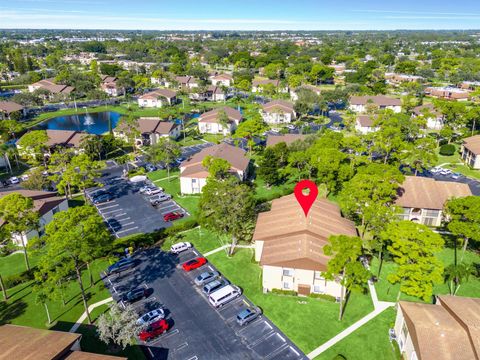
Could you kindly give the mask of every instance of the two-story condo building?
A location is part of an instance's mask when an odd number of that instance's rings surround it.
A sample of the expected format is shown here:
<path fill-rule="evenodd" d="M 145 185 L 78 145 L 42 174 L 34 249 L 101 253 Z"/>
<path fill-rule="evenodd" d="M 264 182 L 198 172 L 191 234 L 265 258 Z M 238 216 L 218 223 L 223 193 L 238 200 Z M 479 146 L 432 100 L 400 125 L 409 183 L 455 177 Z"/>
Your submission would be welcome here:
<path fill-rule="evenodd" d="M 395 336 L 403 359 L 414 360 L 480 360 L 480 299 L 447 295 L 437 296 L 437 304 L 429 304 L 401 301 L 399 304 L 394 329 Z"/>
<path fill-rule="evenodd" d="M 176 95 L 178 94 L 174 91 L 167 89 L 157 89 L 147 93 L 143 95 L 138 98 L 138 105 L 141 107 L 154 107 L 159 108 L 166 105 L 172 105 L 176 103 L 177 101 Z"/>
<path fill-rule="evenodd" d="M 430 178 L 415 176 L 406 176 L 404 183 L 401 185 L 397 192 L 398 195 L 395 204 L 403 209 L 401 214 L 399 215 L 402 220 L 409 220 L 429 226 L 437 227 L 441 225 L 444 206 L 448 199 L 469 196 L 473 195 L 468 185 L 461 183 L 444 181 L 440 181 Z"/>
<path fill-rule="evenodd" d="M 227 106 L 223 107 L 217 108 L 202 114 L 198 119 L 198 127 L 200 133 L 219 134 L 227 135 L 233 132 L 238 126 L 242 119 L 242 114 L 237 110 Z M 226 120 L 226 124 L 222 124 L 222 117 Z"/>
<path fill-rule="evenodd" d="M 293 105 L 291 102 L 283 100 L 274 100 L 263 105 L 260 112 L 264 121 L 269 124 L 276 124 L 289 123 L 296 118 L 296 113 Z"/>
<path fill-rule="evenodd" d="M 341 286 L 338 280 L 326 280 L 324 275 L 330 257 L 324 254 L 323 249 L 331 235 L 339 235 L 358 236 L 353 222 L 342 217 L 338 205 L 324 198 L 317 198 L 306 217 L 301 207 L 293 194 L 272 201 L 271 210 L 259 214 L 257 221 L 253 238 L 255 245 L 255 260 L 259 262 L 263 270 L 262 285 L 264 292 L 274 289 L 290 290 L 302 295 L 307 295 L 311 293 L 327 294 L 337 298 L 341 297 Z"/>
<path fill-rule="evenodd" d="M 480 135 L 476 135 L 471 137 L 465 138 L 461 147 L 461 158 L 466 164 L 474 169 L 480 169 Z"/>
<path fill-rule="evenodd" d="M 391 98 L 386 96 L 380 95 L 375 96 L 352 96 L 349 102 L 350 104 L 349 109 L 357 113 L 366 113 L 368 106 L 366 106 L 370 103 L 375 106 L 380 110 L 390 109 L 396 113 L 400 113 L 402 109 L 402 104 L 400 99 Z"/>
<path fill-rule="evenodd" d="M 201 193 L 203 187 L 206 183 L 209 175 L 208 170 L 203 166 L 202 162 L 207 156 L 211 156 L 215 158 L 220 158 L 229 162 L 231 166 L 230 172 L 236 176 L 241 180 L 247 179 L 249 164 L 249 160 L 245 150 L 222 142 L 221 144 L 215 145 L 205 148 L 180 165 L 180 185 L 182 194 L 190 194 Z"/>

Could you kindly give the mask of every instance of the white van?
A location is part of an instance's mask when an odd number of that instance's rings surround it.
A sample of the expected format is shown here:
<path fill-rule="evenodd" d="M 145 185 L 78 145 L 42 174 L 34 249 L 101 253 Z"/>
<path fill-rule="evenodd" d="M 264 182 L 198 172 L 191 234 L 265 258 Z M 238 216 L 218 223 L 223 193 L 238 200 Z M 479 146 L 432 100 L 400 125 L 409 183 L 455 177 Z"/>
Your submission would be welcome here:
<path fill-rule="evenodd" d="M 215 307 L 220 307 L 226 304 L 232 300 L 239 297 L 241 294 L 241 289 L 236 286 L 232 285 L 228 285 L 214 292 L 209 296 L 209 300 L 211 304 Z"/>
<path fill-rule="evenodd" d="M 179 242 L 181 243 L 177 243 L 171 246 L 170 251 L 175 254 L 185 251 L 192 247 L 191 243 L 187 242 Z"/>

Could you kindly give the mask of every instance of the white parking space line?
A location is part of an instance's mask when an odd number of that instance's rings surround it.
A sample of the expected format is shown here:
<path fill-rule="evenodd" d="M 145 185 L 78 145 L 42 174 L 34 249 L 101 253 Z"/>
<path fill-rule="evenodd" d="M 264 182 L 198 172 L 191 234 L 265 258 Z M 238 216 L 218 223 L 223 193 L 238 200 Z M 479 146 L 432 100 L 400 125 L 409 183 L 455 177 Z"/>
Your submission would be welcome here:
<path fill-rule="evenodd" d="M 125 226 L 133 225 L 135 222 L 128 222 L 130 223 L 122 224 L 121 223 L 122 227 Z"/>
<path fill-rule="evenodd" d="M 119 231 L 116 231 L 117 236 L 120 232 L 121 233 L 126 232 L 131 230 L 138 229 L 138 226 L 137 226 L 123 230 Z"/>
<path fill-rule="evenodd" d="M 197 256 L 200 255 L 194 250 L 193 249 L 193 253 Z"/>
<path fill-rule="evenodd" d="M 116 293 L 118 293 L 115 287 L 113 285 L 112 287 L 113 291 Z"/>
<path fill-rule="evenodd" d="M 189 343 L 185 342 L 183 343 L 176 348 L 176 351 L 178 351 L 188 346 L 188 344 Z"/>
<path fill-rule="evenodd" d="M 97 207 L 100 212 L 101 212 L 106 209 L 112 208 L 120 206 L 119 204 L 114 204 L 109 206 L 101 208 Z"/>
<path fill-rule="evenodd" d="M 198 360 L 198 358 L 196 355 L 192 357 L 186 360 Z"/>
<path fill-rule="evenodd" d="M 148 288 L 147 284 L 143 284 L 146 290 L 147 288 L 148 290 Z"/>
<path fill-rule="evenodd" d="M 104 215 L 120 211 L 123 211 L 123 209 L 121 208 L 112 210 L 104 212 L 103 213 Z"/>
<path fill-rule="evenodd" d="M 161 338 L 164 339 L 168 338 L 179 333 L 179 330 L 178 329 L 174 329 L 174 330 L 168 333 L 164 336 Z"/>

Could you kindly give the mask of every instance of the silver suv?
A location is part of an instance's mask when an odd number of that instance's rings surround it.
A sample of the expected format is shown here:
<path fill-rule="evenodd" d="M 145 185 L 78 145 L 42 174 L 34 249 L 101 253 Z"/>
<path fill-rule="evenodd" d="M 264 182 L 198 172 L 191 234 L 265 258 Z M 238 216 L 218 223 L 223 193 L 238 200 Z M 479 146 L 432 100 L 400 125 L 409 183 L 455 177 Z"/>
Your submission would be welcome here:
<path fill-rule="evenodd" d="M 169 194 L 161 193 L 150 198 L 150 202 L 152 206 L 156 207 L 157 206 L 163 202 L 167 201 L 171 199 L 171 197 Z"/>
<path fill-rule="evenodd" d="M 215 291 L 216 291 L 230 284 L 231 283 L 227 280 L 223 278 L 222 278 L 210 282 L 205 285 L 202 290 L 206 295 L 209 295 Z"/>
<path fill-rule="evenodd" d="M 213 280 L 219 276 L 219 274 L 217 271 L 214 271 L 210 272 L 204 272 L 197 276 L 197 277 L 195 280 L 195 284 L 199 286 L 207 283 Z"/>

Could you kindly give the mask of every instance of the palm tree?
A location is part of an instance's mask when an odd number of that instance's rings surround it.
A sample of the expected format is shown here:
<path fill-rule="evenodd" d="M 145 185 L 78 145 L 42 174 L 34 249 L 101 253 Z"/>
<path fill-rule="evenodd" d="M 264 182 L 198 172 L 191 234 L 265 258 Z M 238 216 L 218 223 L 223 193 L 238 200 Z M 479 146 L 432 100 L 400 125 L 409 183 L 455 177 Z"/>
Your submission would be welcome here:
<path fill-rule="evenodd" d="M 446 267 L 444 271 L 444 275 L 445 283 L 447 283 L 449 287 L 451 295 L 455 295 L 457 292 L 461 284 L 469 280 L 470 275 L 472 275 L 474 270 L 472 264 L 467 264 L 461 263 L 459 264 L 452 264 Z"/>

